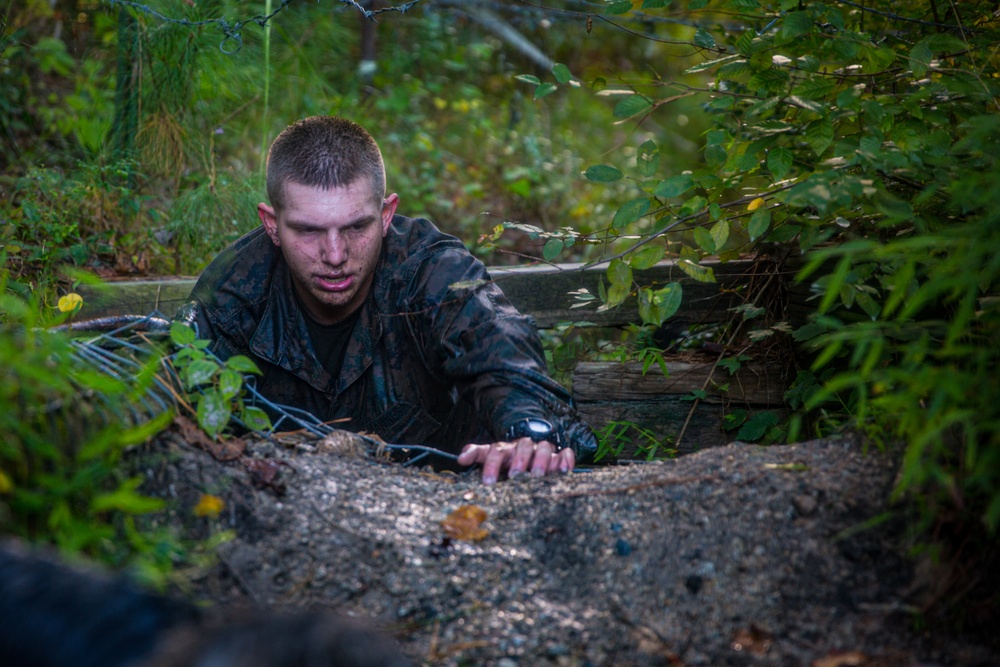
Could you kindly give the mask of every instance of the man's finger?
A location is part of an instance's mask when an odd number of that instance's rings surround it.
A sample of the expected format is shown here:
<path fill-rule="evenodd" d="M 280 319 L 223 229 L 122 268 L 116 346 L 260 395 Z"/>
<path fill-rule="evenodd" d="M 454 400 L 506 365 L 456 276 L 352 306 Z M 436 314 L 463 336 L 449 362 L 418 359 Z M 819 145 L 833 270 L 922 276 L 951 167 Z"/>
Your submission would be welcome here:
<path fill-rule="evenodd" d="M 548 472 L 551 474 L 556 472 L 565 473 L 571 472 L 575 466 L 575 452 L 571 449 L 567 447 L 556 453 L 551 459 Z"/>
<path fill-rule="evenodd" d="M 531 474 L 536 477 L 545 476 L 555 447 L 547 441 L 542 441 L 536 446 L 532 463 Z"/>
<path fill-rule="evenodd" d="M 513 454 L 514 450 L 514 446 L 509 443 L 496 443 L 490 445 L 483 464 L 483 471 L 482 480 L 484 484 L 490 485 L 496 483 L 499 478 L 499 474 L 501 470 Z"/>
<path fill-rule="evenodd" d="M 521 438 L 516 441 L 514 452 L 511 458 L 508 475 L 511 478 L 515 477 L 527 470 L 535 454 L 535 443 L 529 438 Z"/>
<path fill-rule="evenodd" d="M 464 466 L 468 466 L 484 462 L 487 454 L 490 450 L 490 445 L 468 444 L 462 450 L 458 458 L 458 463 Z"/>

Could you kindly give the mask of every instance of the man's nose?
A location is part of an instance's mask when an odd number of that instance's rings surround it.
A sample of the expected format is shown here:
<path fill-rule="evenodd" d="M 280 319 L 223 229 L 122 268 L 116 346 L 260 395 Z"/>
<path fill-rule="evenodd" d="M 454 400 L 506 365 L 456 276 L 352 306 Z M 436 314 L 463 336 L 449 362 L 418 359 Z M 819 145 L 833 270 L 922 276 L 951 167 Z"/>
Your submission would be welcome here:
<path fill-rule="evenodd" d="M 347 250 L 344 240 L 337 231 L 332 231 L 325 237 L 321 252 L 323 261 L 334 266 L 342 264 L 346 260 L 347 254 Z"/>

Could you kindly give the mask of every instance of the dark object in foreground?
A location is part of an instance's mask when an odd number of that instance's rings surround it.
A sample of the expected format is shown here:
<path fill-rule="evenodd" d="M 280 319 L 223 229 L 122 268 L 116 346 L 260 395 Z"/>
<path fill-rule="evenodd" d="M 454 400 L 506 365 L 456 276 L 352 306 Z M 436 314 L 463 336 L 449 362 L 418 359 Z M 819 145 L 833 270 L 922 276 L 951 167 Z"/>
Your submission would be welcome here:
<path fill-rule="evenodd" d="M 409 664 L 389 638 L 379 635 L 363 623 L 322 611 L 260 612 L 226 617 L 204 612 L 184 601 L 146 592 L 121 578 L 112 578 L 68 566 L 13 542 L 0 543 L 0 665 L 27 667 L 195 667 L 211 665 L 215 667 L 403 667 Z"/>

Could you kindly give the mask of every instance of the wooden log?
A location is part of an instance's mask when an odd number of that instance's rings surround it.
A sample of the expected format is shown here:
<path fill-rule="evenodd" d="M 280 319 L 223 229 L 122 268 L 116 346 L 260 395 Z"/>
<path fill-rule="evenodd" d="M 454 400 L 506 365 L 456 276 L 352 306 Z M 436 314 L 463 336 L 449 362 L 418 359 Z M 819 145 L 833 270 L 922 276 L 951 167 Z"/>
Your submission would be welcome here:
<path fill-rule="evenodd" d="M 611 400 L 578 402 L 577 407 L 581 418 L 599 432 L 605 431 L 610 427 L 631 424 L 636 426 L 623 429 L 624 446 L 619 456 L 620 459 L 645 459 L 650 442 L 637 429 L 644 429 L 661 445 L 655 456 L 663 458 L 669 449 L 676 449 L 678 454 L 689 454 L 706 448 L 724 445 L 733 439 L 732 433 L 726 433 L 721 426 L 723 407 L 719 402 L 701 402 L 696 406 L 676 395 L 664 395 L 640 401 Z M 679 446 L 675 444 L 689 413 L 694 408 L 694 412 Z"/>
<path fill-rule="evenodd" d="M 783 395 L 788 383 L 783 366 L 773 363 L 747 362 L 734 376 L 722 367 L 713 367 L 713 361 L 666 361 L 668 375 L 664 376 L 658 365 L 654 364 L 644 373 L 640 363 L 582 362 L 576 366 L 573 378 L 573 392 L 579 401 L 625 400 L 641 401 L 653 396 L 668 394 L 682 396 L 704 389 L 708 400 L 720 401 L 728 400 L 763 406 L 783 406 Z"/>
<path fill-rule="evenodd" d="M 179 307 L 187 301 L 197 279 L 188 277 L 164 277 L 151 279 L 111 281 L 95 285 L 81 285 L 76 289 L 83 299 L 83 305 L 76 319 L 89 319 L 108 316 L 129 315 L 147 315 L 157 312 L 168 317 L 173 317 Z"/>
<path fill-rule="evenodd" d="M 618 307 L 600 313 L 593 307 L 571 309 L 576 302 L 569 293 L 584 288 L 597 295 L 599 281 L 605 278 L 606 266 L 584 268 L 579 264 L 562 264 L 555 267 L 547 265 L 490 268 L 490 274 L 515 306 L 522 312 L 533 316 L 540 328 L 551 328 L 562 322 L 582 320 L 609 327 L 622 326 L 640 321 L 637 300 L 633 295 Z M 665 261 L 647 270 L 634 272 L 635 281 L 641 285 L 661 286 L 678 280 L 684 289 L 682 308 L 671 321 L 684 324 L 720 322 L 736 302 L 735 291 L 745 284 L 752 265 L 751 260 L 735 260 L 727 263 L 705 261 L 704 265 L 713 268 L 718 283 L 703 283 L 692 280 L 671 261 Z M 115 315 L 134 314 L 144 315 L 157 311 L 170 317 L 187 300 L 196 278 L 162 278 L 137 280 L 115 281 L 93 286 L 81 286 L 78 291 L 85 301 L 78 318 L 85 319 Z"/>
<path fill-rule="evenodd" d="M 596 307 L 570 308 L 577 302 L 570 293 L 584 288 L 597 296 L 599 281 L 606 280 L 606 266 L 586 268 L 579 264 L 562 264 L 555 268 L 544 265 L 490 268 L 491 274 L 514 305 L 522 312 L 533 316 L 540 328 L 552 328 L 561 322 L 586 321 L 603 326 L 615 327 L 640 322 L 637 298 L 630 296 L 618 307 L 597 313 Z M 734 292 L 746 283 L 753 264 L 751 260 L 735 260 L 725 263 L 706 260 L 703 264 L 713 269 L 718 283 L 702 283 L 689 278 L 673 261 L 664 261 L 649 269 L 634 272 L 634 281 L 640 285 L 662 286 L 670 282 L 681 282 L 683 291 L 682 309 L 670 320 L 684 325 L 722 321 L 727 315 L 727 309 L 738 303 Z"/>
<path fill-rule="evenodd" d="M 683 430 L 683 437 L 677 447 L 679 455 L 735 441 L 737 431 L 724 431 L 722 420 L 727 410 L 741 408 L 754 412 L 770 410 L 782 417 L 786 414 L 783 397 L 788 381 L 785 368 L 779 363 L 748 362 L 734 376 L 722 367 L 713 367 L 714 361 L 667 361 L 667 377 L 655 364 L 644 374 L 639 363 L 582 362 L 576 366 L 573 378 L 573 394 L 580 416 L 600 433 L 613 424 L 632 423 L 638 428 L 629 428 L 625 434 L 630 440 L 623 449 L 621 458 L 642 458 L 643 448 L 649 442 L 637 429 L 644 429 L 656 440 L 672 448 Z M 704 390 L 707 395 L 696 404 L 691 399 L 692 392 Z"/>

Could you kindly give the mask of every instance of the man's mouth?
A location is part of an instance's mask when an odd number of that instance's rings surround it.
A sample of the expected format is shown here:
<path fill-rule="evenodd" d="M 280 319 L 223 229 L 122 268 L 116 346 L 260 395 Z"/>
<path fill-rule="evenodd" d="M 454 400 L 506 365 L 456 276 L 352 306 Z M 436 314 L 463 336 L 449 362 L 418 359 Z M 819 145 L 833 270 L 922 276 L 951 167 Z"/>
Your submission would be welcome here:
<path fill-rule="evenodd" d="M 348 275 L 344 276 L 317 276 L 316 279 L 318 285 L 322 290 L 330 292 L 341 292 L 350 288 L 354 280 L 353 275 Z"/>

